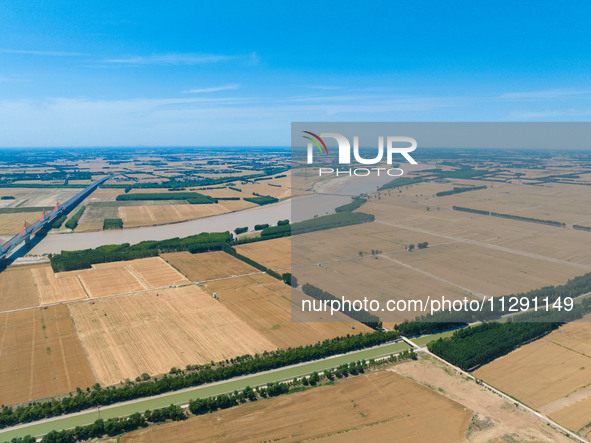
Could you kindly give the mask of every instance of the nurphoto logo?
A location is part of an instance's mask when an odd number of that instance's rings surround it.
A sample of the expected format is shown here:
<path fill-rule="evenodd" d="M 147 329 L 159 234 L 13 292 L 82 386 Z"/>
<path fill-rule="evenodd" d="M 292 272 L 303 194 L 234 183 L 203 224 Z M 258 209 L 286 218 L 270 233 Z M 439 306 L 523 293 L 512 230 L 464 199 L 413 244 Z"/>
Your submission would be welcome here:
<path fill-rule="evenodd" d="M 361 155 L 358 136 L 353 136 L 353 156 L 356 163 L 363 165 L 376 165 L 384 160 L 384 150 L 386 154 L 386 165 L 392 165 L 394 155 L 399 154 L 410 164 L 414 165 L 418 164 L 410 154 L 417 148 L 417 142 L 414 138 L 401 136 L 378 136 L 378 143 L 377 154 L 371 158 L 366 158 Z M 328 155 L 329 152 L 324 139 L 329 138 L 336 140 L 338 147 L 338 160 L 339 164 L 351 165 L 351 144 L 348 138 L 341 134 L 337 133 L 321 133 L 318 135 L 309 131 L 303 131 L 303 138 L 308 139 L 307 148 L 307 164 L 314 164 L 314 155 L 316 146 L 321 154 Z M 391 176 L 401 176 L 404 172 L 399 168 L 394 167 L 388 168 L 351 168 L 343 170 L 338 168 L 322 167 L 318 169 L 320 175 L 327 174 L 346 175 L 365 176 L 375 173 L 378 175 L 384 171 Z M 384 137 L 386 140 L 386 149 L 384 149 Z"/>

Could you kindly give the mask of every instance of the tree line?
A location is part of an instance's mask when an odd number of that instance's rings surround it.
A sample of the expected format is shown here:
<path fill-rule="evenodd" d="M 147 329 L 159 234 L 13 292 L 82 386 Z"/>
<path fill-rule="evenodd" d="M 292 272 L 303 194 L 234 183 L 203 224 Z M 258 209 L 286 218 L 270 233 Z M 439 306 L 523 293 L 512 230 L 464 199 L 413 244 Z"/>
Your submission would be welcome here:
<path fill-rule="evenodd" d="M 277 198 L 271 196 L 261 195 L 257 196 L 251 197 L 244 197 L 243 199 L 246 201 L 254 203 L 261 206 L 264 205 L 275 203 L 279 201 Z"/>
<path fill-rule="evenodd" d="M 411 349 L 379 361 L 372 359 L 343 364 L 333 369 L 328 369 L 321 373 L 316 372 L 290 381 L 270 383 L 266 386 L 255 388 L 247 386 L 243 390 L 211 397 L 190 400 L 188 409 L 191 414 L 196 416 L 205 414 L 247 403 L 303 390 L 309 387 L 313 387 L 324 381 L 331 383 L 338 379 L 364 374 L 367 368 L 389 363 L 398 362 L 411 359 L 416 360 L 418 355 Z M 100 419 L 89 425 L 77 427 L 71 430 L 53 431 L 43 437 L 41 441 L 47 443 L 67 443 L 106 436 L 114 437 L 122 433 L 131 431 L 170 420 L 179 421 L 187 418 L 186 412 L 179 406 L 172 405 L 165 408 L 146 411 L 142 414 L 136 413 L 124 418 L 112 418 L 105 421 Z M 12 439 L 10 443 L 33 443 L 37 440 L 30 436 Z"/>
<path fill-rule="evenodd" d="M 86 206 L 83 206 L 77 210 L 69 220 L 65 223 L 65 227 L 69 229 L 73 230 L 77 227 L 78 223 L 79 220 L 86 208 Z"/>
<path fill-rule="evenodd" d="M 379 317 L 364 310 L 358 310 L 350 309 L 349 307 L 341 306 L 340 312 L 359 322 L 364 324 L 369 327 L 376 329 L 381 328 L 382 323 Z M 305 282 L 301 290 L 307 295 L 317 300 L 324 301 L 340 300 L 337 297 L 315 286 Z"/>
<path fill-rule="evenodd" d="M 233 238 L 229 232 L 222 233 L 204 233 L 183 238 L 176 238 L 159 241 L 145 241 L 132 245 L 128 243 L 117 245 L 106 245 L 91 249 L 72 251 L 63 251 L 59 254 L 50 255 L 50 260 L 54 272 L 59 272 L 90 268 L 92 264 L 135 259 L 156 256 L 161 252 L 167 252 L 188 251 L 192 253 L 203 252 L 214 250 L 221 250 L 224 244 Z"/>
<path fill-rule="evenodd" d="M 335 212 L 339 213 L 340 212 L 351 212 L 360 207 L 365 203 L 367 202 L 367 199 L 357 196 L 359 197 L 353 197 L 351 202 L 347 204 L 335 208 Z"/>
<path fill-rule="evenodd" d="M 155 193 L 145 193 L 121 194 L 116 197 L 116 201 L 139 201 L 150 200 L 154 201 L 159 200 L 183 200 L 190 204 L 206 204 L 217 203 L 217 199 L 195 192 L 184 192 L 164 193 L 153 192 Z"/>
<path fill-rule="evenodd" d="M 519 216 L 511 214 L 507 214 L 488 211 L 456 206 L 452 206 L 453 210 L 466 212 L 473 213 L 481 215 L 486 215 L 527 222 L 534 223 L 543 224 L 551 226 L 560 227 L 566 227 L 566 224 L 564 223 L 552 220 L 536 219 L 537 218 Z"/>
<path fill-rule="evenodd" d="M 465 192 L 473 191 L 478 190 L 487 189 L 486 185 L 482 186 L 477 186 L 459 187 L 455 187 L 451 190 L 445 191 L 436 192 L 438 193 L 434 194 L 438 197 L 447 196 Z"/>
<path fill-rule="evenodd" d="M 509 322 L 505 323 L 491 322 L 457 330 L 451 337 L 428 343 L 428 349 L 435 354 L 456 366 L 467 371 L 472 370 L 512 351 L 517 347 L 540 337 L 557 328 L 561 323 L 535 322 Z"/>
<path fill-rule="evenodd" d="M 506 314 L 510 313 L 508 309 L 513 298 L 529 300 L 532 308 L 536 300 L 539 307 L 545 306 L 546 297 L 550 306 L 557 300 L 563 300 L 568 297 L 575 299 L 580 296 L 591 292 L 591 272 L 581 276 L 575 277 L 563 285 L 549 286 L 532 290 L 522 293 L 506 295 L 494 298 L 492 309 L 490 302 L 483 303 L 483 309 L 475 312 L 471 310 L 458 312 L 441 311 L 433 314 L 418 316 L 412 321 L 405 321 L 394 326 L 395 330 L 407 336 L 439 332 L 443 330 L 464 326 L 471 322 L 495 320 Z M 517 319 L 525 321 L 568 322 L 580 317 L 591 310 L 591 300 L 585 298 L 580 304 L 576 304 L 572 311 L 540 310 L 536 312 L 526 312 L 516 315 Z"/>
<path fill-rule="evenodd" d="M 0 412 L 0 428 L 19 424 L 79 411 L 94 407 L 156 395 L 185 388 L 228 379 L 239 376 L 270 370 L 375 346 L 395 340 L 401 335 L 396 331 L 376 331 L 371 333 L 332 338 L 310 345 L 272 351 L 266 351 L 261 354 L 246 355 L 215 364 L 189 366 L 186 370 L 147 381 L 127 382 L 123 386 L 103 388 L 97 383 L 92 389 L 81 390 L 59 399 L 53 399 L 41 402 L 34 402 L 13 407 L 4 406 Z"/>

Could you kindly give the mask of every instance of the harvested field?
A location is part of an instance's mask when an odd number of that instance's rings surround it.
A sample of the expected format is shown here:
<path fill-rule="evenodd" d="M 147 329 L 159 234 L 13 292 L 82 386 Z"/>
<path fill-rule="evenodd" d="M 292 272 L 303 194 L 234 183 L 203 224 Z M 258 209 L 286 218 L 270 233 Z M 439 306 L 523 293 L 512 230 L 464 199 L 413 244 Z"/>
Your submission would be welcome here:
<path fill-rule="evenodd" d="M 147 286 L 142 283 L 127 267 L 118 263 L 108 263 L 102 265 L 95 265 L 92 269 L 88 270 L 74 271 L 78 276 L 89 297 L 100 297 L 108 295 L 120 294 L 143 290 L 147 289 Z"/>
<path fill-rule="evenodd" d="M 390 191 L 382 191 L 380 200 L 372 199 L 362 207 L 363 211 L 374 214 L 378 220 L 411 227 L 414 232 L 428 231 L 432 233 L 455 236 L 466 239 L 504 247 L 528 253 L 539 254 L 577 264 L 586 265 L 588 270 L 591 263 L 591 254 L 585 246 L 589 240 L 590 233 L 526 222 L 468 213 L 452 210 L 452 205 L 514 214 L 515 215 L 569 222 L 563 219 L 563 213 L 568 213 L 570 209 L 563 207 L 567 202 L 580 208 L 585 207 L 578 199 L 578 192 L 585 187 L 577 186 L 557 185 L 560 191 L 523 185 L 502 184 L 504 192 L 497 188 L 463 193 L 445 197 L 434 198 L 430 195 L 437 191 L 437 185 L 442 189 L 447 186 L 433 183 L 423 183 L 412 186 L 401 194 Z M 519 198 L 522 191 L 528 193 L 529 203 L 524 206 L 515 205 L 516 211 L 504 206 L 506 192 Z M 522 209 L 531 207 L 554 208 L 552 212 L 537 214 Z M 591 215 L 589 219 L 573 217 L 573 222 L 591 225 Z M 495 198 L 479 198 L 479 193 L 491 193 L 498 192 Z M 424 187 L 430 189 L 421 196 L 416 196 Z M 577 197 L 568 194 L 570 189 Z M 480 184 L 474 180 L 471 184 Z"/>
<path fill-rule="evenodd" d="M 234 246 L 237 252 L 273 270 L 288 269 L 291 267 L 291 237 L 284 237 L 275 239 L 268 240 L 240 245 Z"/>
<path fill-rule="evenodd" d="M 125 227 L 143 226 L 172 223 L 211 216 L 244 209 L 254 206 L 254 204 L 240 200 L 238 201 L 221 201 L 216 204 L 200 204 L 196 205 L 182 204 L 152 205 L 146 205 L 120 206 L 118 212 L 118 217 L 122 218 Z"/>
<path fill-rule="evenodd" d="M 515 442 L 519 441 L 552 442 L 572 442 L 571 439 L 552 429 L 532 414 L 521 410 L 499 396 L 456 373 L 452 367 L 431 357 L 422 356 L 419 360 L 405 362 L 393 367 L 394 371 L 452 399 L 475 412 L 478 420 L 473 419 L 466 432 L 467 442 Z"/>
<path fill-rule="evenodd" d="M 69 314 L 68 309 L 65 305 L 57 305 L 42 309 L 32 309 L 0 314 L 0 404 L 7 405 L 44 398 L 73 391 L 78 387 L 85 388 L 96 382 L 89 364 Z"/>
<path fill-rule="evenodd" d="M 463 440 L 472 411 L 453 401 L 393 372 L 380 372 L 360 376 L 335 384 L 232 408 L 227 410 L 193 418 L 181 423 L 172 423 L 149 428 L 131 433 L 122 437 L 124 443 L 174 440 L 175 442 L 210 441 L 296 441 L 320 440 L 325 441 L 389 441 L 395 436 L 395 441 L 424 441 L 453 442 Z"/>
<path fill-rule="evenodd" d="M 0 311 L 25 308 L 39 305 L 39 298 L 34 278 L 32 272 L 35 266 L 11 266 L 0 273 Z"/>
<path fill-rule="evenodd" d="M 520 348 L 476 370 L 475 375 L 499 389 L 548 415 L 559 423 L 576 432 L 591 422 L 591 388 L 589 384 L 591 377 L 591 355 L 588 351 L 591 343 L 591 324 L 587 321 L 578 321 L 563 326 L 544 337 Z"/>
<path fill-rule="evenodd" d="M 514 293 L 518 293 L 547 286 L 565 284 L 569 279 L 582 274 L 581 270 L 565 265 L 547 262 L 498 250 L 493 250 L 479 246 L 460 243 L 454 243 L 410 252 L 391 254 L 393 258 L 413 267 L 450 281 L 476 292 L 492 296 L 499 296 Z"/>
<path fill-rule="evenodd" d="M 284 348 L 314 343 L 329 338 L 345 335 L 351 333 L 368 332 L 372 329 L 343 315 L 336 316 L 332 321 L 318 322 L 307 322 L 292 320 L 291 311 L 292 307 L 290 287 L 266 274 L 240 277 L 209 282 L 202 284 L 206 291 L 211 294 L 215 293 L 222 304 L 279 348 Z M 356 330 L 351 330 L 352 325 Z"/>
<path fill-rule="evenodd" d="M 371 299 L 380 301 L 383 307 L 388 300 L 425 300 L 433 294 L 451 300 L 476 297 L 473 293 L 449 280 L 421 272 L 420 267 L 409 268 L 402 265 L 400 254 L 396 254 L 392 260 L 385 256 L 371 256 L 359 257 L 348 260 L 329 262 L 319 266 L 309 266 L 292 270 L 299 284 L 309 283 L 338 297 L 342 296 L 349 300 L 361 300 L 368 295 L 368 288 L 371 288 Z M 376 313 L 383 322 L 398 322 L 411 319 L 426 312 L 427 307 L 425 303 L 421 312 L 419 305 L 413 305 L 404 311 L 380 312 Z M 310 312 L 308 316 L 315 316 L 322 313 Z M 415 253 L 420 255 L 423 250 Z M 415 254 L 409 252 L 403 254 Z"/>
<path fill-rule="evenodd" d="M 189 283 L 189 280 L 167 263 L 161 257 L 151 257 L 149 258 L 140 259 L 124 262 L 119 262 L 123 265 L 127 266 L 140 277 L 143 282 L 147 284 L 151 288 L 157 288 L 172 285 L 179 285 Z"/>
<path fill-rule="evenodd" d="M 220 251 L 214 251 L 205 253 L 193 254 L 186 252 L 168 253 L 160 254 L 164 259 L 192 281 L 205 281 L 260 272 L 259 270 L 224 252 Z"/>
<path fill-rule="evenodd" d="M 41 305 L 87 298 L 86 294 L 78 278 L 73 275 L 65 275 L 55 274 L 49 264 L 37 267 L 31 269 L 37 288 Z"/>
<path fill-rule="evenodd" d="M 116 384 L 127 378 L 132 379 L 145 372 L 152 375 L 166 373 L 173 367 L 183 368 L 189 364 L 201 364 L 211 361 L 219 361 L 246 354 L 252 354 L 276 348 L 273 344 L 264 338 L 218 302 L 195 286 L 180 287 L 105 298 L 90 302 L 70 304 L 71 313 L 99 382 L 104 385 Z"/>

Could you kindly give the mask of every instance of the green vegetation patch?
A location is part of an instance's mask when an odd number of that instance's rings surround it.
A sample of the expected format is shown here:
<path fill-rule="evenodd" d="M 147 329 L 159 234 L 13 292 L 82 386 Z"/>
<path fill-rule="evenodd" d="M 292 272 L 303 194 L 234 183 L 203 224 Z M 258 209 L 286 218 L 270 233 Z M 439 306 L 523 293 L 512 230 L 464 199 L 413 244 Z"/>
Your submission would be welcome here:
<path fill-rule="evenodd" d="M 155 256 L 160 252 L 167 252 L 188 251 L 192 253 L 214 250 L 221 250 L 223 245 L 232 239 L 229 232 L 222 233 L 205 233 L 183 238 L 176 238 L 160 241 L 145 241 L 132 245 L 128 243 L 117 245 L 106 245 L 93 249 L 73 251 L 65 251 L 50 257 L 52 268 L 56 272 L 90 268 L 92 264 L 127 260 Z"/>
<path fill-rule="evenodd" d="M 103 230 L 118 229 L 122 229 L 123 227 L 123 222 L 121 218 L 112 218 L 110 219 L 104 219 L 103 224 Z"/>
<path fill-rule="evenodd" d="M 254 196 L 256 197 L 252 197 L 244 198 L 245 201 L 251 202 L 261 206 L 264 205 L 275 203 L 279 201 L 277 198 L 269 196 Z"/>
<path fill-rule="evenodd" d="M 195 192 L 176 192 L 174 193 L 147 193 L 125 194 L 118 195 L 116 199 L 118 201 L 133 201 L 156 200 L 182 200 L 186 201 L 190 204 L 206 204 L 217 203 L 217 199 Z"/>
<path fill-rule="evenodd" d="M 83 206 L 77 210 L 70 219 L 66 222 L 65 226 L 66 228 L 74 230 L 77 226 L 80 218 L 84 212 L 87 206 Z"/>

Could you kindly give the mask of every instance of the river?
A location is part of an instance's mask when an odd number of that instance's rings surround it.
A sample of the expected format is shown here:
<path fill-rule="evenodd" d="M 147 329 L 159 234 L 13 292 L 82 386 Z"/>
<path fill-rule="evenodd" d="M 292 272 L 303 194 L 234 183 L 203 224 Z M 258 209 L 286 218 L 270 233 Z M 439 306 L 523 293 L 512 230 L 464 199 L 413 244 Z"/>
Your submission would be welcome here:
<path fill-rule="evenodd" d="M 333 212 L 336 207 L 350 202 L 351 197 L 361 193 L 375 191 L 376 187 L 392 179 L 392 177 L 361 177 L 347 178 L 339 177 L 321 181 L 314 186 L 315 193 L 302 196 L 275 204 L 256 207 L 244 210 L 178 223 L 164 225 L 91 232 L 57 233 L 50 233 L 35 246 L 27 255 L 41 255 L 60 252 L 64 250 L 78 250 L 98 247 L 103 245 L 128 243 L 133 244 L 148 240 L 161 240 L 198 234 L 204 232 L 217 232 L 232 231 L 236 228 L 247 226 L 251 229 L 257 224 L 276 224 L 278 220 L 288 219 L 294 222 Z"/>

